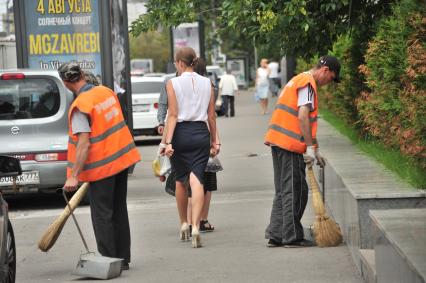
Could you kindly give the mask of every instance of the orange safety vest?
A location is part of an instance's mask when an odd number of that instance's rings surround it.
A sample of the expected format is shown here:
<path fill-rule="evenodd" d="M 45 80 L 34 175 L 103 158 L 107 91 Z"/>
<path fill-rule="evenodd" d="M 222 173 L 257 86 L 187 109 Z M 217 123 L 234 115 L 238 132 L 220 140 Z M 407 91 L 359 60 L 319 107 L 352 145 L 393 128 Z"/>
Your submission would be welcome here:
<path fill-rule="evenodd" d="M 311 74 L 307 73 L 301 73 L 290 80 L 282 91 L 278 100 L 270 122 L 269 128 L 265 137 L 265 144 L 278 146 L 289 151 L 303 154 L 306 150 L 306 145 L 302 134 L 300 130 L 298 116 L 298 108 L 297 104 L 298 100 L 298 90 L 305 87 L 309 84 L 313 87 L 314 93 L 314 109 L 310 112 L 309 117 L 310 122 L 312 139 L 314 144 L 316 144 L 317 118 L 318 109 L 317 88 L 316 83 Z"/>
<path fill-rule="evenodd" d="M 89 153 L 85 163 L 83 169 L 78 176 L 78 180 L 82 182 L 87 182 L 100 180 L 114 175 L 136 163 L 141 159 L 130 132 L 125 122 L 118 99 L 111 89 L 101 86 L 96 86 L 89 90 L 78 95 L 72 104 L 68 113 L 69 129 L 68 155 L 67 176 L 69 177 L 76 159 L 76 149 L 78 140 L 77 135 L 72 135 L 71 115 L 76 108 L 90 117 L 91 128 Z"/>

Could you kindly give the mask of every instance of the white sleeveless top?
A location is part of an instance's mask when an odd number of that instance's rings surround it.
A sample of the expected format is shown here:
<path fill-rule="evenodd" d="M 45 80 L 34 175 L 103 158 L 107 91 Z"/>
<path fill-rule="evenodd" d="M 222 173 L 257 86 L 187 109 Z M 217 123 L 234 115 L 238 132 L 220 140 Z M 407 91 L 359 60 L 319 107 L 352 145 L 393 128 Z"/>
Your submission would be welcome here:
<path fill-rule="evenodd" d="M 259 67 L 257 70 L 258 80 L 258 82 L 261 86 L 262 85 L 268 84 L 268 72 L 266 68 Z"/>
<path fill-rule="evenodd" d="M 185 72 L 178 77 L 170 79 L 177 99 L 178 113 L 178 122 L 187 121 L 207 121 L 208 116 L 207 113 L 211 95 L 211 84 L 210 79 L 199 75 L 194 72 Z"/>

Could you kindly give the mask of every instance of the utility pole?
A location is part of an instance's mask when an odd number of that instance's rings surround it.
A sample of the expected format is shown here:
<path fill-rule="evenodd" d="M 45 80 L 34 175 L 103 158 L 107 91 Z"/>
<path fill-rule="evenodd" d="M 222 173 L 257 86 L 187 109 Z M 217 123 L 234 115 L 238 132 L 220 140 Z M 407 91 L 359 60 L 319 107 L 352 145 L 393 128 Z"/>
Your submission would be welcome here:
<path fill-rule="evenodd" d="M 255 38 L 253 38 L 254 54 L 254 67 L 256 71 L 257 67 L 256 69 L 258 62 L 258 57 L 256 43 Z"/>
<path fill-rule="evenodd" d="M 6 5 L 6 30 L 5 28 L 7 36 L 11 35 L 10 34 L 10 22 L 11 20 L 9 16 L 9 6 L 10 0 L 7 0 Z"/>

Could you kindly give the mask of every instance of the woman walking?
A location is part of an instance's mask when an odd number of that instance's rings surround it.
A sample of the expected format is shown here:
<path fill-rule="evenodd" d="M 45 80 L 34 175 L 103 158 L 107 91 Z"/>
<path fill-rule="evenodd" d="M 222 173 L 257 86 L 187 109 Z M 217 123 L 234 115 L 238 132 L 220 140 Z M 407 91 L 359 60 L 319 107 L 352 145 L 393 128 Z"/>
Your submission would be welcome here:
<path fill-rule="evenodd" d="M 260 63 L 260 67 L 257 69 L 256 74 L 256 99 L 259 100 L 261 107 L 261 114 L 264 115 L 267 113 L 268 102 L 268 98 L 269 84 L 268 77 L 270 73 L 270 71 L 268 67 L 268 63 L 267 59 L 261 59 Z"/>
<path fill-rule="evenodd" d="M 194 67 L 198 59 L 193 49 L 188 46 L 178 50 L 175 57 L 175 63 L 179 76 L 168 81 L 166 88 L 168 96 L 168 111 L 166 140 L 166 147 L 165 152 L 171 159 L 172 166 L 176 173 L 176 198 L 181 226 L 179 233 L 181 240 L 189 239 L 189 226 L 187 222 L 187 208 L 188 202 L 187 187 L 191 185 L 192 195 L 192 247 L 197 248 L 202 246 L 199 231 L 199 226 L 204 200 L 204 173 L 210 153 L 214 155 L 218 153 L 220 145 L 216 138 L 216 126 L 214 102 L 214 95 L 210 80 L 194 72 Z"/>

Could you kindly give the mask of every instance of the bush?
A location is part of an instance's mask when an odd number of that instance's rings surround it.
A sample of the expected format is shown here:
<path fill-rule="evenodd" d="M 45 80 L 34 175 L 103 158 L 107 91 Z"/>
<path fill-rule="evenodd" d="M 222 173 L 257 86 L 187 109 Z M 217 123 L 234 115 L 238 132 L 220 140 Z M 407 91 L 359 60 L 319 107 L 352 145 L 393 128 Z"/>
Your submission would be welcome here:
<path fill-rule="evenodd" d="M 354 88 L 354 77 L 357 73 L 351 70 L 352 62 L 351 50 L 353 43 L 352 37 L 348 33 L 339 37 L 337 41 L 334 43 L 332 52 L 339 60 L 341 64 L 341 69 L 340 73 L 341 81 L 339 84 L 332 84 L 324 88 L 320 96 L 320 105 L 330 110 L 349 124 L 353 124 L 356 120 L 357 115 L 355 106 L 354 104 L 355 98 L 358 94 Z"/>
<path fill-rule="evenodd" d="M 426 118 L 426 36 L 426 8 L 424 2 L 413 0 L 403 0 L 394 6 L 392 15 L 379 21 L 377 32 L 369 44 L 365 57 L 366 64 L 360 66 L 360 71 L 366 78 L 366 85 L 368 89 L 363 91 L 355 102 L 363 131 L 380 140 L 388 147 L 397 148 L 404 154 L 415 157 L 422 168 L 426 169 Z"/>

